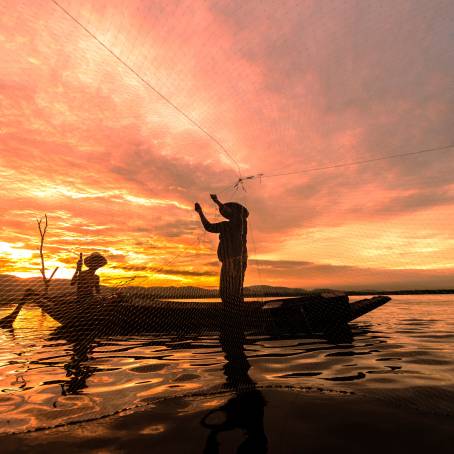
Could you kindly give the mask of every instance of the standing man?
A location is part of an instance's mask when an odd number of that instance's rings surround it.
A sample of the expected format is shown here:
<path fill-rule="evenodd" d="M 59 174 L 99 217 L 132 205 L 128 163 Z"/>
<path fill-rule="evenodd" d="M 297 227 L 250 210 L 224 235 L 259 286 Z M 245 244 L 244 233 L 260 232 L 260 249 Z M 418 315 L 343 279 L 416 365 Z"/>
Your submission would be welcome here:
<path fill-rule="evenodd" d="M 249 214 L 248 210 L 239 203 L 231 202 L 223 204 L 215 194 L 211 194 L 212 200 L 218 205 L 220 214 L 228 220 L 216 223 L 210 223 L 205 216 L 199 203 L 195 203 L 195 211 L 199 214 L 202 224 L 206 231 L 219 234 L 219 244 L 217 252 L 218 257 L 222 264 L 221 270 L 219 290 L 224 309 L 231 313 L 241 311 L 243 300 L 243 286 L 245 273 L 247 266 L 247 218 Z"/>

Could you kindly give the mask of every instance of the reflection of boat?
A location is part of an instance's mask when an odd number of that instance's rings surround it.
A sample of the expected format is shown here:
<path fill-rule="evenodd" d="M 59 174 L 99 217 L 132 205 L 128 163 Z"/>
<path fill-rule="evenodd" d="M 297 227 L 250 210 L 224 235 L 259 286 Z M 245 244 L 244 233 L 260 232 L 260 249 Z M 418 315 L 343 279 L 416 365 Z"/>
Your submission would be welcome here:
<path fill-rule="evenodd" d="M 111 298 L 91 301 L 84 303 L 71 300 L 44 298 L 36 301 L 40 308 L 66 328 L 88 332 L 94 330 L 117 334 L 128 332 L 157 332 L 174 333 L 218 331 L 219 325 L 225 315 L 221 303 L 209 303 L 185 301 L 132 301 L 123 295 Z M 391 299 L 386 296 L 379 296 L 350 303 L 346 294 L 334 293 L 309 294 L 298 297 L 272 300 L 265 302 L 258 301 L 246 302 L 241 305 L 241 312 L 237 313 L 241 319 L 245 329 L 269 332 L 320 332 L 339 325 L 343 325 L 381 306 Z"/>

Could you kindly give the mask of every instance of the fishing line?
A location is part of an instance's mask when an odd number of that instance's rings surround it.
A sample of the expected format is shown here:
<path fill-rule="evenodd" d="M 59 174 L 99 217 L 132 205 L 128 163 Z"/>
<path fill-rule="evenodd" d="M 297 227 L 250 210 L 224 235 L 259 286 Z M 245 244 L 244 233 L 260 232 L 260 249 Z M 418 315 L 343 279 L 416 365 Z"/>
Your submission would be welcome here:
<path fill-rule="evenodd" d="M 178 112 L 189 122 L 198 129 L 216 144 L 218 148 L 234 165 L 238 174 L 238 178 L 233 187 L 237 190 L 242 189 L 246 192 L 245 182 L 255 179 L 271 178 L 301 174 L 318 171 L 341 168 L 357 165 L 359 165 L 397 158 L 417 155 L 425 153 L 450 149 L 454 147 L 452 144 L 447 146 L 420 150 L 411 152 L 395 154 L 386 156 L 330 165 L 299 170 L 295 171 L 271 174 L 258 173 L 253 175 L 242 177 L 240 165 L 221 142 L 189 115 L 175 104 L 165 95 L 158 90 L 131 66 L 112 50 L 89 29 L 56 0 L 49 0 L 56 6 L 68 17 L 73 21 L 119 62 L 138 78 L 144 84 Z M 221 194 L 226 190 L 223 190 L 219 193 Z M 182 254 L 178 254 L 175 258 L 180 256 Z"/>
<path fill-rule="evenodd" d="M 229 191 L 229 194 L 226 195 L 231 196 L 236 190 L 236 188 L 234 184 L 233 187 L 231 183 L 230 183 L 225 187 L 220 190 L 221 191 L 216 191 L 217 196 L 218 195 L 221 195 Z"/>
<path fill-rule="evenodd" d="M 152 85 L 132 67 L 126 62 L 103 42 L 89 29 L 74 16 L 56 0 L 51 0 L 56 6 L 80 27 L 91 37 L 117 60 L 137 77 L 143 83 L 177 111 L 193 125 L 197 128 L 215 143 L 219 148 L 231 161 L 235 165 L 239 178 L 241 178 L 241 170 L 238 162 L 229 152 L 222 143 L 185 112 L 175 104 L 171 100 Z M 187 250 L 176 254 L 176 255 L 158 269 L 153 271 L 154 273 L 158 273 L 171 263 L 187 254 Z M 197 247 L 200 247 L 201 240 L 200 236 L 198 236 L 195 243 L 197 243 Z M 220 192 L 222 193 L 232 186 L 230 185 Z"/>
<path fill-rule="evenodd" d="M 379 161 L 422 154 L 432 152 L 445 150 L 454 148 L 454 143 L 446 146 L 420 150 L 416 151 L 383 156 L 379 157 L 349 162 L 334 164 L 318 167 L 304 169 L 283 173 L 270 174 L 260 173 L 255 174 L 243 177 L 239 177 L 237 181 L 233 185 L 234 188 L 246 191 L 245 186 L 245 182 L 256 179 L 262 180 L 262 178 L 270 178 L 293 175 L 326 170 L 345 167 L 370 163 Z"/>
<path fill-rule="evenodd" d="M 249 229 L 251 236 L 251 242 L 253 250 L 254 255 L 256 256 L 256 260 L 255 264 L 258 272 L 258 276 L 259 284 L 263 286 L 262 272 L 260 263 L 258 258 L 257 257 L 257 251 L 256 244 L 254 236 L 254 230 L 252 226 L 252 223 L 250 221 L 249 225 Z M 246 203 L 247 206 L 248 204 L 248 199 L 246 191 L 244 189 L 244 195 Z M 263 302 L 264 300 L 265 295 L 263 293 L 262 296 L 257 297 Z"/>
<path fill-rule="evenodd" d="M 158 397 L 152 397 L 146 401 L 141 401 L 100 415 L 77 419 L 20 430 L 5 432 L 6 435 L 14 435 L 31 434 L 50 430 L 63 427 L 69 427 L 89 422 L 98 421 L 133 410 L 138 411 L 142 409 L 144 410 L 162 402 L 180 399 L 190 399 L 230 395 L 234 395 L 235 391 L 231 389 L 226 389 L 223 384 L 218 384 L 215 389 L 210 389 L 191 392 L 169 394 Z M 256 384 L 254 388 L 258 390 L 283 390 L 295 392 L 334 395 L 356 395 L 356 392 L 340 389 L 333 389 L 321 387 L 285 384 L 264 383 L 266 384 Z"/>
<path fill-rule="evenodd" d="M 454 143 L 446 146 L 420 150 L 416 151 L 396 154 L 361 160 L 318 167 L 289 172 L 272 174 L 259 173 L 243 177 L 239 177 L 237 181 L 231 187 L 238 192 L 241 188 L 244 193 L 246 201 L 247 199 L 246 182 L 256 179 L 259 179 L 261 184 L 262 178 L 269 178 L 299 174 L 312 172 L 358 165 L 385 160 L 422 154 L 432 152 L 445 150 L 454 148 Z M 252 226 L 250 226 L 251 240 L 254 254 L 257 255 L 256 245 L 255 244 Z M 256 263 L 260 284 L 262 279 L 261 273 L 261 269 L 258 258 Z"/>
<path fill-rule="evenodd" d="M 203 133 L 214 142 L 225 155 L 229 158 L 236 168 L 237 173 L 241 178 L 241 171 L 239 163 L 219 140 L 204 128 L 195 120 L 170 100 L 167 96 L 162 93 L 152 85 L 131 66 L 112 50 L 91 31 L 56 0 L 49 0 L 54 4 L 64 13 L 79 26 L 118 61 L 130 71 L 149 88 L 177 111 L 189 122 Z"/>
<path fill-rule="evenodd" d="M 288 172 L 284 173 L 270 174 L 256 174 L 257 177 L 265 178 L 269 178 L 292 175 L 297 174 L 315 171 L 318 171 L 331 169 L 375 162 L 383 160 L 409 156 L 438 151 L 454 148 L 454 143 L 446 146 L 427 149 L 420 150 L 412 152 L 403 153 L 362 160 L 343 163 L 335 164 L 327 166 L 312 168 L 304 169 L 297 171 Z M 243 178 L 242 181 L 249 178 Z"/>
<path fill-rule="evenodd" d="M 172 256 L 162 264 L 158 267 L 149 269 L 148 271 L 154 274 L 158 274 L 171 264 L 178 258 L 183 258 L 188 255 L 190 251 L 186 248 Z M 195 250 L 199 250 L 202 242 L 205 238 L 206 231 L 203 231 L 197 235 L 195 241 L 188 245 Z M 136 279 L 140 281 L 141 277 L 135 276 L 126 281 L 128 283 L 132 281 Z M 165 297 L 169 296 L 162 293 L 157 292 L 156 296 L 161 297 Z M 144 277 L 142 278 L 148 279 L 148 277 Z M 112 286 L 115 288 L 118 286 Z"/>

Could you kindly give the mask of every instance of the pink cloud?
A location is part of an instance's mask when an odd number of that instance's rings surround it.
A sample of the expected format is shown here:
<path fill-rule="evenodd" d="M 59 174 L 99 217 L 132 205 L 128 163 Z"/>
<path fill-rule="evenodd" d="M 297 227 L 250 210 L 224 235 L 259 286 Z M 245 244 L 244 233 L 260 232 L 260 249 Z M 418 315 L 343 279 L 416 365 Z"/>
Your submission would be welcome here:
<path fill-rule="evenodd" d="M 257 3 L 155 2 L 61 3 L 140 74 L 223 143 L 247 175 L 257 173 L 273 174 L 431 147 L 454 141 L 451 80 L 453 70 L 449 20 L 454 14 L 452 6 L 442 2 L 436 7 L 428 4 L 368 5 L 353 1 L 328 7 L 318 2 L 282 2 L 279 7 Z M 125 68 L 49 1 L 39 1 L 18 7 L 14 2 L 4 2 L 0 8 L 0 103 L 0 146 L 1 208 L 5 218 L 0 234 L 0 241 L 15 243 L 22 240 L 26 249 L 34 248 L 34 214 L 49 213 L 52 219 L 53 251 L 61 261 L 69 260 L 61 246 L 111 249 L 114 262 L 128 255 L 137 269 L 164 264 L 183 248 L 188 251 L 167 269 L 197 276 L 188 264 L 215 251 L 215 238 L 196 239 L 203 233 L 190 209 L 195 199 L 206 203 L 208 194 L 235 183 L 235 165 L 215 144 Z M 247 193 L 227 190 L 224 196 L 242 201 L 250 207 L 256 256 L 271 254 L 277 259 L 288 236 L 303 238 L 308 229 L 327 229 L 364 223 L 386 229 L 386 222 L 398 223 L 410 233 L 419 230 L 442 236 L 450 230 L 454 215 L 452 151 L 382 162 L 367 165 L 247 182 Z M 274 270 L 264 277 L 284 283 L 297 279 Z M 428 213 L 412 225 L 404 217 L 412 213 Z M 354 266 L 355 247 L 345 257 L 345 266 Z M 447 243 L 437 253 L 447 258 L 451 246 Z M 430 214 L 441 214 L 446 222 L 441 223 Z M 259 275 L 250 270 L 250 280 L 255 283 Z M 207 270 L 207 284 L 215 283 Z M 14 271 L 14 262 L 4 270 Z M 361 231 L 355 232 L 361 244 Z"/>

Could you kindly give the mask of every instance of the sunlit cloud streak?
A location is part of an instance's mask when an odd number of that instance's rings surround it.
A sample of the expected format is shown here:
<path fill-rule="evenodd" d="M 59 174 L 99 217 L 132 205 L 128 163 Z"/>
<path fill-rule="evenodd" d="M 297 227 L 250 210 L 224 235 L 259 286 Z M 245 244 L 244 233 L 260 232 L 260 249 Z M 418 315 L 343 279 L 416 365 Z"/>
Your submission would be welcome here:
<path fill-rule="evenodd" d="M 50 222 L 46 250 L 49 268 L 59 266 L 59 277 L 70 277 L 79 252 L 99 251 L 107 255 L 110 264 L 100 273 L 108 284 L 134 275 L 142 285 L 216 285 L 216 237 L 203 233 L 192 209 L 195 200 L 209 206 L 208 193 L 227 188 L 224 197 L 245 203 L 251 211 L 247 283 L 311 286 L 380 286 L 445 285 L 448 271 L 454 271 L 452 228 L 454 217 L 454 151 L 449 151 L 286 177 L 256 179 L 246 183 L 246 191 L 232 189 L 237 177 L 235 165 L 214 143 L 126 69 L 50 1 L 20 2 L 5 0 L 0 3 L 0 201 L 3 217 L 0 229 L 1 271 L 22 276 L 39 275 L 36 218 L 48 213 Z M 216 137 L 240 164 L 244 176 L 261 172 L 265 175 L 439 146 L 454 143 L 453 30 L 454 7 L 451 2 L 384 2 L 373 4 L 354 0 L 341 3 L 285 1 L 264 7 L 261 2 L 147 2 L 89 1 L 82 3 L 62 0 L 62 5 L 149 82 Z M 282 269 L 284 262 L 311 262 L 320 276 L 307 278 L 307 268 Z M 325 266 L 339 267 L 333 280 Z M 348 269 L 375 270 L 367 273 L 342 272 Z M 212 207 L 208 208 L 210 219 L 220 219 Z"/>

